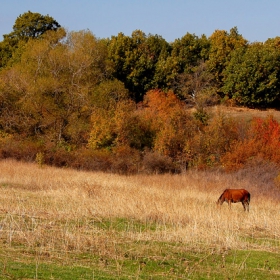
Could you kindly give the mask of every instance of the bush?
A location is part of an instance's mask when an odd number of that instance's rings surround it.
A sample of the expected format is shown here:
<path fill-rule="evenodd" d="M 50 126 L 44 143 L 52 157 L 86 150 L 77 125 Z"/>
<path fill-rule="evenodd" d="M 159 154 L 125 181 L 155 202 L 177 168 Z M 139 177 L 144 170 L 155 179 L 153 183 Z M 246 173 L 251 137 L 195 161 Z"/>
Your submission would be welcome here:
<path fill-rule="evenodd" d="M 275 164 L 280 165 L 280 124 L 271 116 L 264 120 L 257 118 L 252 121 L 248 130 L 247 134 L 244 139 L 239 139 L 231 143 L 231 147 L 228 151 L 223 157 L 221 161 L 227 170 L 236 170 L 244 166 L 248 162 L 255 158 L 260 158 L 263 160 L 275 163 Z"/>
<path fill-rule="evenodd" d="M 85 148 L 81 148 L 75 152 L 75 159 L 72 163 L 72 167 L 78 169 L 82 170 L 95 171 L 100 171 L 107 172 L 111 171 L 112 167 L 112 163 L 113 161 L 112 156 L 108 150 L 93 150 Z"/>
<path fill-rule="evenodd" d="M 126 174 L 133 174 L 138 173 L 140 165 L 141 159 L 140 153 L 139 151 L 128 146 L 120 146 L 113 149 L 112 162 L 111 171 L 115 173 Z"/>
<path fill-rule="evenodd" d="M 175 170 L 175 165 L 170 157 L 162 155 L 156 152 L 152 152 L 148 151 L 150 152 L 146 152 L 143 158 L 142 165 L 143 163 L 143 172 L 151 174 L 154 173 L 158 174 L 167 173 L 174 173 L 176 169 Z"/>
<path fill-rule="evenodd" d="M 33 142 L 33 141 L 28 139 L 26 140 L 19 139 L 10 137 L 10 138 L 0 142 L 0 157 L 3 158 L 13 158 L 17 160 L 29 161 L 35 161 L 37 153 L 41 152 L 42 146 L 40 143 Z"/>

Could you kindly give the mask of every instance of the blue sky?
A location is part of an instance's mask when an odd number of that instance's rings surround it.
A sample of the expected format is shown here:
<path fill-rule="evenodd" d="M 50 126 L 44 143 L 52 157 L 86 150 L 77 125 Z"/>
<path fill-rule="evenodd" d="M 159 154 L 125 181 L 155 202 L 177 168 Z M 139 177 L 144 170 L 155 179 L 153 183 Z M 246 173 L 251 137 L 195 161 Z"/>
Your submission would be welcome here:
<path fill-rule="evenodd" d="M 239 32 L 243 37 L 251 42 L 262 42 L 280 35 L 280 0 L 161 0 L 42 0 L 1 0 L 0 23 L 0 40 L 3 40 L 2 34 L 10 33 L 17 17 L 29 10 L 38 13 L 51 16 L 69 31 L 76 31 L 88 29 L 99 38 L 108 38 L 121 32 L 129 36 L 134 30 L 139 29 L 147 34 L 160 35 L 169 42 L 182 37 L 188 32 L 199 36 L 203 34 L 210 36 L 216 29 L 229 31 L 233 27 L 237 26 Z"/>

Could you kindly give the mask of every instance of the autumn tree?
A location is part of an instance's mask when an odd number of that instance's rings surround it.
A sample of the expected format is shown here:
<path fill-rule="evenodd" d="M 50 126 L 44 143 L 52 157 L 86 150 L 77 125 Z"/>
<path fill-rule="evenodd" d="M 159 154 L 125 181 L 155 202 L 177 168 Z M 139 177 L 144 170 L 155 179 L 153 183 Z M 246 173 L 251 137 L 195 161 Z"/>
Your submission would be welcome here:
<path fill-rule="evenodd" d="M 186 167 L 189 140 L 195 135 L 196 126 L 191 115 L 185 110 L 184 103 L 178 99 L 174 93 L 170 92 L 166 93 L 159 90 L 150 90 L 145 96 L 143 103 L 136 106 L 136 103 L 130 100 L 124 100 L 114 105 L 110 108 L 100 108 L 93 112 L 91 119 L 92 125 L 88 146 L 92 149 L 109 149 L 112 151 L 121 147 L 132 148 L 141 151 L 150 151 L 158 154 L 170 159 L 174 162 L 178 169 Z"/>
<path fill-rule="evenodd" d="M 153 134 L 149 122 L 142 118 L 141 113 L 137 110 L 137 106 L 135 102 L 129 99 L 123 99 L 116 103 L 112 102 L 109 106 L 103 106 L 95 109 L 92 114 L 91 119 L 91 130 L 88 143 L 88 147 L 95 150 L 102 149 L 111 149 L 122 147 L 133 148 L 141 151 L 145 148 L 152 148 Z"/>
<path fill-rule="evenodd" d="M 209 118 L 206 125 L 201 128 L 199 132 L 195 134 L 190 143 L 189 155 L 190 159 L 190 167 L 195 166 L 199 168 L 216 167 L 221 165 L 221 160 L 224 156 L 231 148 L 232 143 L 236 142 L 240 137 L 239 133 L 239 129 L 241 125 L 233 119 L 220 112 L 218 112 Z"/>
<path fill-rule="evenodd" d="M 10 69 L 2 73 L 3 89 L 1 93 L 6 95 L 9 99 L 12 91 L 16 96 L 16 103 L 12 106 L 17 106 L 16 110 L 14 114 L 22 115 L 23 120 L 15 124 L 18 132 L 24 131 L 30 135 L 39 136 L 44 134 L 44 139 L 58 143 L 65 141 L 72 143 L 81 143 L 87 141 L 87 133 L 89 129 L 89 119 L 92 111 L 91 100 L 95 87 L 110 77 L 110 64 L 107 63 L 107 46 L 95 38 L 92 33 L 88 31 L 72 32 L 62 41 L 60 40 L 66 35 L 61 28 L 60 32 L 51 31 L 40 40 L 28 40 L 26 50 L 22 55 L 21 61 Z M 11 121 L 6 122 L 2 118 L 2 126 L 6 127 Z"/>
<path fill-rule="evenodd" d="M 187 142 L 194 136 L 196 126 L 191 116 L 185 109 L 184 102 L 180 101 L 174 93 L 170 91 L 166 93 L 160 90 L 151 90 L 146 95 L 143 104 L 145 109 L 142 114 L 143 118 L 149 123 L 154 134 L 153 150 L 163 155 L 171 157 L 178 165 L 184 168 L 186 167 L 188 148 Z"/>
<path fill-rule="evenodd" d="M 122 138 L 118 135 L 118 131 L 117 126 L 121 128 L 121 124 L 116 122 L 117 115 L 123 110 L 123 115 L 130 116 L 131 112 L 133 112 L 136 106 L 129 102 L 129 95 L 128 91 L 120 81 L 116 80 L 109 80 L 102 83 L 94 89 L 91 99 L 92 108 L 93 108 L 91 116 L 91 126 L 89 138 L 88 143 L 88 147 L 92 149 L 96 149 L 111 148 L 117 144 L 117 137 Z"/>

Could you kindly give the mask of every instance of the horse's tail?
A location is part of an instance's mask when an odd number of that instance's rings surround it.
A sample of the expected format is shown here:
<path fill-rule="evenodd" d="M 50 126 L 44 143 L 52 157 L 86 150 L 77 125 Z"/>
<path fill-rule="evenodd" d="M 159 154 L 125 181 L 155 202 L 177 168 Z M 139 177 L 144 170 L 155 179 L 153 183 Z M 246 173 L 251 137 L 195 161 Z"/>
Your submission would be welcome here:
<path fill-rule="evenodd" d="M 250 198 L 251 196 L 249 192 L 248 193 L 248 202 L 250 202 Z"/>

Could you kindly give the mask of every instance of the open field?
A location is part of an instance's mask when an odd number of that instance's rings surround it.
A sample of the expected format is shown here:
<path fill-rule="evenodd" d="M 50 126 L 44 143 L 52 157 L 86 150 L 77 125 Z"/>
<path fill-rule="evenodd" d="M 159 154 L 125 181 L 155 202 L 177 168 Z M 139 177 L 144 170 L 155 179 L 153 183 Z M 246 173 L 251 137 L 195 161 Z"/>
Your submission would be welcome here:
<path fill-rule="evenodd" d="M 233 174 L 227 174 L 220 172 L 203 172 L 193 171 L 180 175 L 149 175 L 123 176 L 101 173 L 94 173 L 48 167 L 7 160 L 0 162 L 1 175 L 0 184 L 0 279 L 280 279 L 280 188 L 273 184 L 273 178 L 278 175 L 277 170 L 267 165 L 246 170 Z M 219 210 L 215 203 L 222 191 L 228 187 L 249 189 L 251 196 L 250 213 L 244 213 L 241 203 L 233 205 L 230 211 L 225 203 Z"/>
<path fill-rule="evenodd" d="M 250 120 L 253 118 L 264 118 L 264 119 L 270 116 L 273 116 L 279 123 L 280 121 L 280 111 L 275 109 L 266 109 L 262 110 L 256 109 L 252 109 L 245 107 L 225 106 L 219 105 L 217 106 L 209 107 L 209 112 L 214 114 L 218 112 L 220 112 L 234 119 L 237 119 Z"/>

